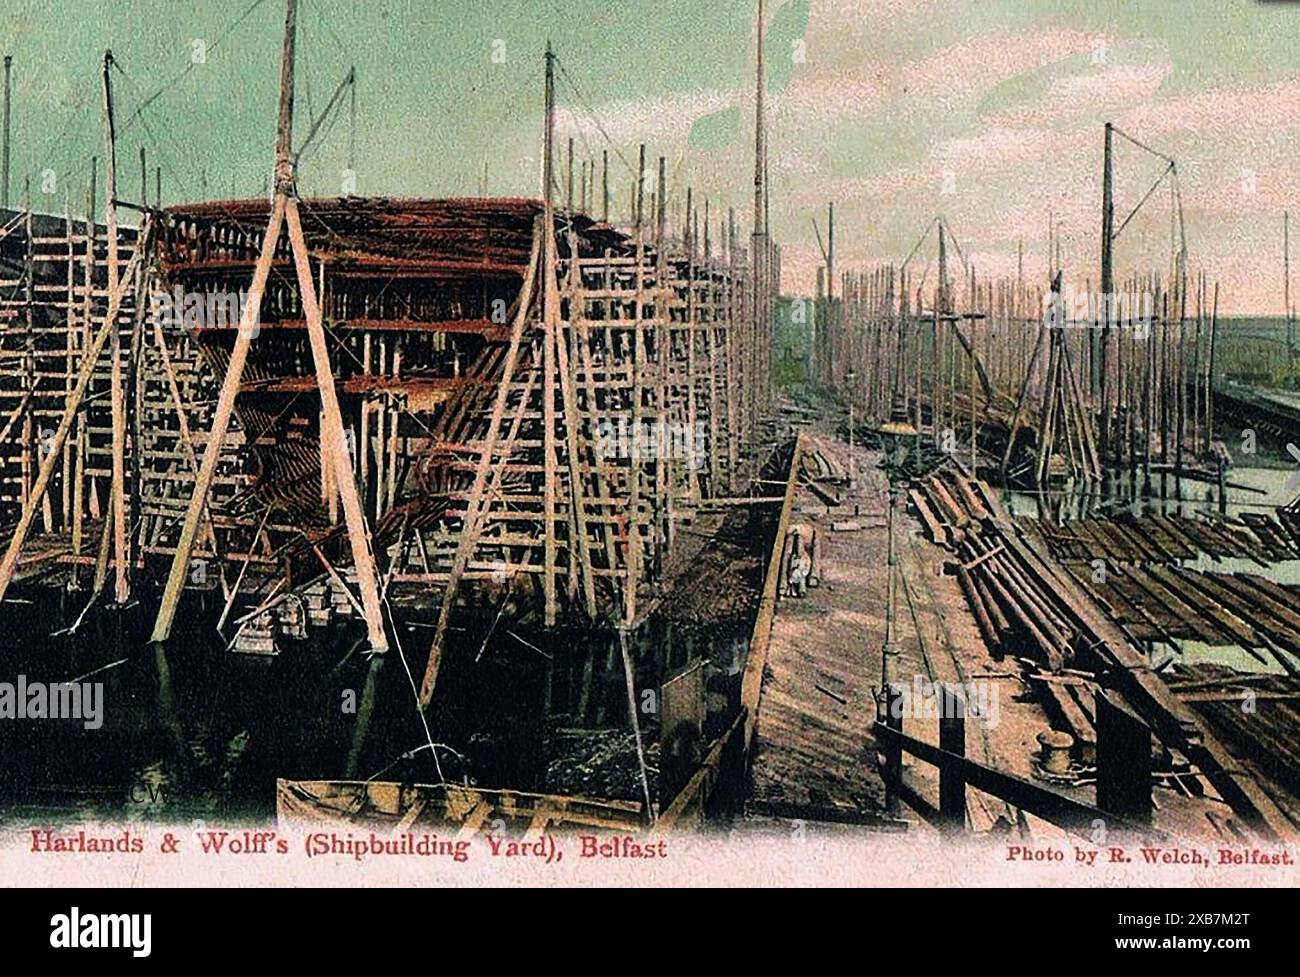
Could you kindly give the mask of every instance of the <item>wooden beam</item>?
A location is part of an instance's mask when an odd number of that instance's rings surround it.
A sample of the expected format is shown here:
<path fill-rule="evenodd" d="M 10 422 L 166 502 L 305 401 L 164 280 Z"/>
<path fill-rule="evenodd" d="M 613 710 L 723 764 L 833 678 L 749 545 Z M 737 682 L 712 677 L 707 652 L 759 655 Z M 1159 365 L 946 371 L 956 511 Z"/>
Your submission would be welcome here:
<path fill-rule="evenodd" d="M 555 242 L 552 229 L 548 228 L 551 237 L 545 283 L 544 313 L 551 322 L 550 349 L 547 354 L 556 356 L 566 436 L 572 529 L 569 552 L 570 566 L 575 560 L 581 577 L 586 608 L 589 618 L 596 619 L 597 607 L 591 568 L 591 557 L 581 459 L 581 435 L 568 344 L 575 330 L 562 328 L 555 257 Z M 546 397 L 553 397 L 553 390 L 547 390 Z"/>
<path fill-rule="evenodd" d="M 782 552 L 799 479 L 799 473 L 805 445 L 804 435 L 801 431 L 796 437 L 786 489 L 767 566 L 759 608 L 752 633 L 741 688 L 741 705 L 746 715 L 744 727 L 744 751 L 747 757 L 751 746 L 758 717 L 764 670 L 766 662 L 778 590 Z"/>
<path fill-rule="evenodd" d="M 334 488 L 342 500 L 345 522 L 372 650 L 383 653 L 388 648 L 379 596 L 377 570 L 345 435 L 323 323 L 323 318 L 312 276 L 296 198 L 291 196 L 286 202 L 285 221 L 296 264 L 300 296 L 308 325 L 308 332 L 322 403 L 322 437 L 323 453 L 333 466 Z"/>
<path fill-rule="evenodd" d="M 201 517 L 207 502 L 225 438 L 233 415 L 234 404 L 259 317 L 264 292 L 286 212 L 287 198 L 277 193 L 241 318 L 240 327 L 229 359 L 199 472 L 196 478 L 151 637 L 153 642 L 164 642 L 169 638 L 190 562 Z"/>
<path fill-rule="evenodd" d="M 871 728 L 878 739 L 939 768 L 941 776 L 950 773 L 960 776 L 969 786 L 995 797 L 1068 831 L 1091 833 L 1099 819 L 1112 827 L 1150 838 L 1163 838 L 1164 834 L 1146 825 L 1132 822 L 1054 791 L 1046 787 L 912 737 L 878 721 Z"/>
<path fill-rule="evenodd" d="M 111 345 L 110 396 L 112 429 L 111 467 L 111 501 L 115 579 L 115 599 L 120 604 L 126 602 L 129 596 L 127 541 L 128 523 L 125 486 L 125 448 L 126 430 L 120 335 L 114 316 L 109 318 Z M 111 82 L 112 52 L 105 51 L 102 68 L 105 121 L 106 177 L 107 270 L 110 282 L 117 282 L 119 265 L 116 208 L 116 137 Z"/>

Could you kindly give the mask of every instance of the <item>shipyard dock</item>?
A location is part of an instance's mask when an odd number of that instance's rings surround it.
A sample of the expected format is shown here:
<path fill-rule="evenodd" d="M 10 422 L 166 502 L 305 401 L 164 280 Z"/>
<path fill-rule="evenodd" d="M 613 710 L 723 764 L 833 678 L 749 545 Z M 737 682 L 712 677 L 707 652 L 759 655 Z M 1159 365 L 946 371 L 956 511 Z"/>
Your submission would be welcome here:
<path fill-rule="evenodd" d="M 831 207 L 816 298 L 791 296 L 771 224 L 761 5 L 754 51 L 753 169 L 723 174 L 754 206 L 678 181 L 667 151 L 584 146 L 564 130 L 557 102 L 585 105 L 555 49 L 536 52 L 539 186 L 500 196 L 313 196 L 300 191 L 298 159 L 357 82 L 350 71 L 322 116 L 294 123 L 298 4 L 287 0 L 266 194 L 165 202 L 142 157 L 139 195 L 120 178 L 114 55 L 102 61 L 104 159 L 91 164 L 84 206 L 40 214 L 28 198 L 0 211 L 0 608 L 23 641 L 15 662 L 52 682 L 101 675 L 116 708 L 100 740 L 23 739 L 4 789 L 25 812 L 108 802 L 147 783 L 183 798 L 168 817 L 218 810 L 265 819 L 451 827 L 462 840 L 500 824 L 513 838 L 574 829 L 630 835 L 813 824 L 817 829 L 985 839 L 1095 837 L 1098 825 L 1125 837 L 1263 844 L 1300 833 L 1300 501 L 1228 448 L 1240 425 L 1258 426 L 1278 472 L 1297 418 L 1293 396 L 1224 385 L 1218 287 L 1180 245 L 1168 273 L 1114 268 L 1113 145 L 1143 142 L 1108 123 L 1097 132 L 1105 191 L 1102 290 L 1147 295 L 1139 307 L 1067 307 L 1065 276 L 1088 277 L 1055 248 L 1045 275 L 983 276 L 962 254 L 953 219 L 935 216 L 906 261 L 837 267 Z M 80 786 L 70 764 L 82 748 L 106 783 Z"/>

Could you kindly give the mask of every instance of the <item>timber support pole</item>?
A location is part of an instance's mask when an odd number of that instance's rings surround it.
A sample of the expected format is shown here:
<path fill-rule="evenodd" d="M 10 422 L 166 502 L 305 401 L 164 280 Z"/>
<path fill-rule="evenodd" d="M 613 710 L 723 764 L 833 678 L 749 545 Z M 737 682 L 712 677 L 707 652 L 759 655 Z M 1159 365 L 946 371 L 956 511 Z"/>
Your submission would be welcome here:
<path fill-rule="evenodd" d="M 1114 221 L 1113 184 L 1113 125 L 1107 122 L 1104 129 L 1103 200 L 1101 254 L 1101 307 L 1102 323 L 1099 371 L 1100 397 L 1100 454 L 1103 467 L 1109 459 L 1110 423 L 1110 390 L 1108 378 L 1113 295 L 1114 291 L 1113 268 Z"/>
<path fill-rule="evenodd" d="M 128 575 L 129 561 L 127 550 L 128 518 L 125 485 L 125 457 L 126 425 L 122 365 L 121 336 L 114 315 L 109 318 L 111 358 L 111 416 L 112 420 L 111 505 L 115 598 L 119 604 L 126 602 L 130 595 Z M 102 68 L 105 122 L 106 168 L 106 191 L 105 210 L 107 234 L 107 264 L 109 281 L 118 282 L 118 232 L 116 214 L 116 137 L 111 78 L 113 58 L 111 50 L 105 52 Z"/>
<path fill-rule="evenodd" d="M 3 141 L 0 147 L 0 208 L 8 209 L 10 201 L 9 197 L 11 154 L 11 91 L 12 55 L 5 55 L 3 61 L 4 76 L 3 89 L 3 129 L 0 137 Z"/>

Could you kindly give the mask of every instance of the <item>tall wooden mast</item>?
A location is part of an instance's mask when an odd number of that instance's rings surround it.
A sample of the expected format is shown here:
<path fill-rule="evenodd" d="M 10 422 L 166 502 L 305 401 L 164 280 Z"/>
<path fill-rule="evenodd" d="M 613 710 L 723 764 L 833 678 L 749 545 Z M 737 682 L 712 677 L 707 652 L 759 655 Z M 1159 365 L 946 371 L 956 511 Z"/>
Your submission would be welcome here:
<path fill-rule="evenodd" d="M 1106 464 L 1109 457 L 1110 411 L 1108 376 L 1108 364 L 1114 289 L 1113 270 L 1114 212 L 1113 191 L 1113 125 L 1107 122 L 1104 129 L 1104 155 L 1101 256 L 1101 300 L 1102 330 L 1099 362 L 1100 416 L 1099 446 L 1102 465 Z"/>
<path fill-rule="evenodd" d="M 1284 212 L 1284 301 L 1286 321 L 1286 345 L 1289 362 L 1295 355 L 1294 345 L 1293 310 L 1290 295 L 1290 268 L 1289 245 L 1289 212 Z"/>
<path fill-rule="evenodd" d="M 828 206 L 828 227 L 826 261 L 827 289 L 826 294 L 828 300 L 833 300 L 835 292 L 834 284 L 835 276 L 835 263 L 834 259 L 835 249 L 835 236 L 834 203 L 830 202 Z"/>
<path fill-rule="evenodd" d="M 12 55 L 5 55 L 3 60 L 4 76 L 3 101 L 3 128 L 2 137 L 3 143 L 0 149 L 0 208 L 8 209 L 9 201 L 11 147 L 11 85 Z"/>
<path fill-rule="evenodd" d="M 770 324 L 765 305 L 769 261 L 766 219 L 767 215 L 766 183 L 765 74 L 764 44 L 765 40 L 765 6 L 763 0 L 758 1 L 755 136 L 754 213 L 753 233 L 751 247 L 753 341 L 751 345 L 752 382 L 761 392 L 761 400 L 751 405 L 764 410 L 770 401 L 770 365 L 764 360 Z M 748 420 L 751 430 L 757 423 L 760 409 L 750 409 Z"/>
<path fill-rule="evenodd" d="M 111 381 L 110 396 L 112 432 L 110 505 L 115 575 L 115 598 L 118 603 L 124 603 L 129 597 L 127 538 L 128 529 L 125 484 L 125 407 L 121 353 L 120 331 L 115 322 L 110 328 Z M 106 168 L 106 191 L 105 210 L 107 234 L 107 267 L 109 282 L 115 282 L 119 280 L 118 235 L 116 212 L 116 135 L 111 76 L 113 58 L 111 50 L 105 52 L 102 68 L 105 122 Z"/>
<path fill-rule="evenodd" d="M 758 0 L 757 59 L 755 129 L 754 217 L 754 237 L 765 233 L 764 185 L 765 181 L 765 124 L 764 61 L 765 18 L 764 0 Z"/>

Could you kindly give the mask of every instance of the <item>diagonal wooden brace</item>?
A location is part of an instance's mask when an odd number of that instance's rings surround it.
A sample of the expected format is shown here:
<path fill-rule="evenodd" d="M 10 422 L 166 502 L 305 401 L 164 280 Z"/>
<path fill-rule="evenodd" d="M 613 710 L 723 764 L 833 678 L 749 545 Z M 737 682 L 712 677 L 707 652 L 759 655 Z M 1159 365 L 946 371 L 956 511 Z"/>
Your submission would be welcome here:
<path fill-rule="evenodd" d="M 263 295 L 283 223 L 287 197 L 277 193 L 236 337 L 220 392 L 210 434 L 182 527 L 180 536 L 151 637 L 153 642 L 164 642 L 168 639 L 187 574 L 202 514 L 206 505 L 232 415 L 246 360 L 260 314 Z"/>

